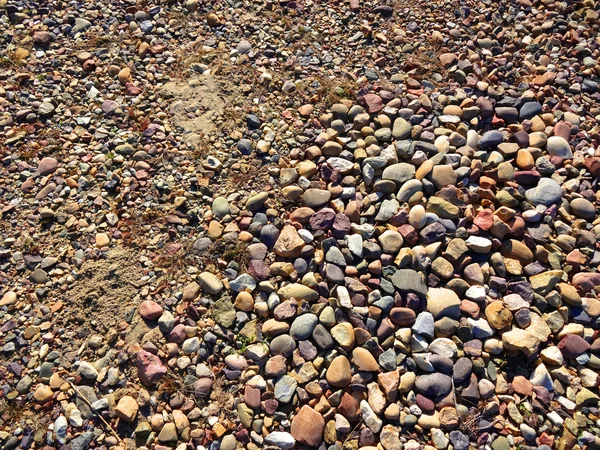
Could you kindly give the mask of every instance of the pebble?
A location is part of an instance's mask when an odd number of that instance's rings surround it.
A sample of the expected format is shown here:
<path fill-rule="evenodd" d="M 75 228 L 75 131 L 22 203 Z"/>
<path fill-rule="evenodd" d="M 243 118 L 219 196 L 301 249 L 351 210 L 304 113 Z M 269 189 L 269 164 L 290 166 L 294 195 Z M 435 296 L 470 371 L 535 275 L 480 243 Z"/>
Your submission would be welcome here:
<path fill-rule="evenodd" d="M 141 448 L 341 448 L 353 449 L 584 448 L 598 446 L 598 330 L 597 179 L 600 175 L 598 140 L 598 14 L 594 2 L 478 2 L 445 8 L 431 2 L 394 8 L 384 2 L 211 2 L 185 2 L 35 5 L 8 4 L 0 26 L 13 42 L 2 51 L 7 64 L 0 89 L 1 129 L 4 151 L 1 169 L 3 235 L 0 241 L 0 329 L 4 366 L 0 403 L 29 414 L 4 423 L 0 436 L 1 448 L 112 448 L 129 439 Z M 47 434 L 34 427 L 36 416 L 53 417 Z M 102 414 L 119 437 L 112 435 L 96 414 Z"/>

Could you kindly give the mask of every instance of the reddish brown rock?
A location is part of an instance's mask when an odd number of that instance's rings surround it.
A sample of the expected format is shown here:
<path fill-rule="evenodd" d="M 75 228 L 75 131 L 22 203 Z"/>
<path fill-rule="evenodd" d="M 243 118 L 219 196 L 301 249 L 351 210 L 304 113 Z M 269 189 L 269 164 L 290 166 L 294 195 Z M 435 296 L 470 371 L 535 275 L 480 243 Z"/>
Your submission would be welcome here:
<path fill-rule="evenodd" d="M 337 409 L 338 413 L 345 417 L 350 423 L 355 422 L 358 418 L 358 413 L 359 403 L 356 398 L 351 395 L 345 392 L 341 400 L 340 404 Z"/>
<path fill-rule="evenodd" d="M 520 376 L 515 376 L 511 384 L 513 391 L 519 394 L 527 396 L 531 396 L 533 393 L 533 387 L 530 381 L 525 378 L 526 377 Z"/>
<path fill-rule="evenodd" d="M 573 285 L 582 295 L 594 290 L 595 287 L 600 286 L 600 273 L 578 273 L 573 276 L 572 283 Z"/>
<path fill-rule="evenodd" d="M 146 351 L 142 350 L 137 353 L 137 366 L 139 379 L 147 386 L 151 386 L 162 378 L 167 372 L 167 368 L 162 363 L 160 359 L 155 355 Z"/>
<path fill-rule="evenodd" d="M 452 53 L 444 53 L 439 56 L 439 58 L 441 63 L 445 68 L 449 67 L 453 65 L 457 62 L 458 59 L 456 55 Z"/>
<path fill-rule="evenodd" d="M 321 442 L 325 425 L 325 421 L 321 415 L 308 405 L 304 405 L 292 420 L 290 432 L 295 439 L 300 443 L 315 447 L 319 446 Z"/>
<path fill-rule="evenodd" d="M 584 339 L 578 335 L 568 334 L 561 339 L 557 346 L 561 351 L 565 358 L 570 359 L 576 358 L 590 349 L 590 344 Z"/>
<path fill-rule="evenodd" d="M 363 98 L 367 111 L 372 114 L 380 112 L 383 108 L 383 103 L 382 99 L 379 95 L 375 94 L 366 94 Z"/>
<path fill-rule="evenodd" d="M 58 166 L 58 163 L 56 159 L 51 157 L 44 157 L 39 163 L 37 169 L 38 173 L 42 175 L 47 175 L 55 172 Z"/>
<path fill-rule="evenodd" d="M 600 157 L 593 157 L 591 158 L 587 158 L 584 162 L 586 167 L 593 177 L 600 177 Z"/>
<path fill-rule="evenodd" d="M 397 307 L 390 310 L 389 316 L 392 321 L 397 325 L 401 327 L 408 327 L 412 325 L 416 321 L 416 316 L 415 312 L 411 309 L 407 308 Z"/>
<path fill-rule="evenodd" d="M 397 369 L 395 371 L 383 373 L 378 375 L 378 383 L 381 389 L 384 393 L 388 401 L 392 402 L 396 399 L 399 382 L 399 373 Z"/>
<path fill-rule="evenodd" d="M 493 212 L 489 210 L 483 210 L 476 216 L 474 220 L 474 224 L 478 226 L 481 229 L 487 231 L 492 227 L 494 223 L 494 219 Z"/>
<path fill-rule="evenodd" d="M 155 302 L 151 300 L 145 300 L 140 304 L 139 309 L 139 313 L 142 318 L 146 320 L 157 320 L 162 315 L 164 310 L 160 305 Z"/>

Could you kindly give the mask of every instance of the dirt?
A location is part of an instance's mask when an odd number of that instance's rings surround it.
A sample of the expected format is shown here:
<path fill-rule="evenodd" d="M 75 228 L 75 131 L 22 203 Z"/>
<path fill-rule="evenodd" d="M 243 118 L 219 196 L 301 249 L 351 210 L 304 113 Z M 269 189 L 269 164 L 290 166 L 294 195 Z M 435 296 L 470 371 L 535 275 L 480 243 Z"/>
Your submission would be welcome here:
<path fill-rule="evenodd" d="M 214 119 L 223 114 L 226 107 L 226 101 L 222 95 L 222 90 L 217 81 L 212 77 L 205 77 L 182 82 L 178 81 L 166 83 L 162 90 L 173 97 L 173 102 L 169 109 L 171 126 L 184 128 L 186 134 L 185 139 L 187 143 L 196 146 L 200 143 L 202 137 L 216 130 Z"/>
<path fill-rule="evenodd" d="M 67 292 L 68 307 L 72 311 L 75 321 L 80 323 L 82 328 L 97 332 L 102 328 L 107 329 L 124 320 L 130 321 L 132 312 L 134 312 L 139 302 L 139 282 L 143 274 L 137 260 L 137 253 L 129 249 L 116 248 L 109 252 L 106 259 L 94 260 L 88 260 L 83 265 L 78 279 Z"/>

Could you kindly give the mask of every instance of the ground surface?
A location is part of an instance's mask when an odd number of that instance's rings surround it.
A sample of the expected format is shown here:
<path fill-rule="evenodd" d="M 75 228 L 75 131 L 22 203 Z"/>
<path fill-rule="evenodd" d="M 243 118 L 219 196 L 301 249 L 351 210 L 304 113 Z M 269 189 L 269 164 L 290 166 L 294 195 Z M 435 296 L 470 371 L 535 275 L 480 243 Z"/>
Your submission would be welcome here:
<path fill-rule="evenodd" d="M 600 174 L 600 21 L 597 1 L 277 1 L 33 2 L 0 0 L 0 384 L 0 447 L 7 449 L 167 448 L 224 450 L 265 448 L 380 449 L 591 449 L 600 447 L 599 375 L 600 341 L 598 178 Z"/>

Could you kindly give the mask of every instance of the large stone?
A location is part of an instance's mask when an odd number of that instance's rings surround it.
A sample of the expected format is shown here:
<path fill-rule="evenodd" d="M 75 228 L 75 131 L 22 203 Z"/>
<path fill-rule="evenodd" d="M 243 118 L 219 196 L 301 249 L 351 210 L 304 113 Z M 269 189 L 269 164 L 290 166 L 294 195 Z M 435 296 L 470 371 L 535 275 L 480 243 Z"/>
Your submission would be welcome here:
<path fill-rule="evenodd" d="M 555 156 L 560 157 L 565 159 L 569 159 L 573 157 L 573 153 L 569 144 L 565 139 L 559 136 L 552 136 L 548 138 L 546 146 L 548 154 L 551 156 Z"/>
<path fill-rule="evenodd" d="M 508 327 L 512 322 L 513 316 L 509 309 L 504 306 L 504 302 L 500 301 L 493 301 L 486 307 L 485 311 L 485 315 L 488 322 L 493 328 L 500 330 Z"/>
<path fill-rule="evenodd" d="M 286 432 L 278 431 L 274 431 L 267 435 L 264 440 L 266 444 L 278 447 L 282 450 L 290 450 L 295 446 L 296 442 L 294 438 L 290 433 Z"/>
<path fill-rule="evenodd" d="M 448 395 L 452 389 L 452 380 L 450 376 L 438 373 L 424 375 L 418 376 L 415 383 L 415 387 L 419 393 L 427 397 L 435 399 L 438 398 L 442 398 Z"/>
<path fill-rule="evenodd" d="M 137 354 L 137 366 L 139 379 L 147 386 L 152 386 L 162 378 L 167 372 L 167 368 L 165 367 L 157 356 L 144 350 L 140 350 Z"/>
<path fill-rule="evenodd" d="M 379 366 L 376 359 L 370 351 L 362 347 L 358 347 L 353 350 L 352 355 L 352 362 L 357 366 L 360 371 L 379 371 Z"/>
<path fill-rule="evenodd" d="M 562 188 L 557 182 L 549 178 L 542 178 L 536 187 L 530 189 L 525 192 L 525 196 L 527 200 L 534 205 L 543 205 L 548 206 L 557 202 L 562 196 Z"/>
<path fill-rule="evenodd" d="M 283 403 L 289 403 L 292 399 L 293 395 L 295 394 L 298 383 L 292 376 L 285 375 L 275 384 L 274 391 L 274 395 L 276 400 Z"/>
<path fill-rule="evenodd" d="M 460 299 L 454 291 L 444 288 L 431 288 L 427 293 L 427 309 L 433 316 L 436 319 L 447 317 L 454 319 L 458 319 L 460 315 Z"/>
<path fill-rule="evenodd" d="M 321 443 L 325 426 L 325 421 L 321 415 L 308 405 L 304 405 L 296 415 L 292 419 L 290 432 L 296 441 L 316 448 Z"/>
<path fill-rule="evenodd" d="M 402 294 L 413 293 L 423 296 L 427 295 L 427 286 L 422 275 L 417 271 L 410 269 L 399 269 L 392 275 L 391 280 L 393 284 Z"/>
<path fill-rule="evenodd" d="M 552 271 L 543 272 L 537 275 L 531 276 L 529 280 L 534 291 L 541 295 L 545 295 L 555 288 L 555 287 L 561 280 L 565 273 L 561 270 L 550 270 Z"/>
<path fill-rule="evenodd" d="M 304 205 L 313 208 L 318 208 L 328 203 L 331 198 L 331 192 L 326 190 L 318 189 L 314 189 L 312 188 L 305 191 L 302 196 L 302 201 Z"/>
<path fill-rule="evenodd" d="M 586 352 L 590 349 L 590 344 L 584 339 L 580 336 L 573 334 L 568 334 L 558 343 L 558 347 L 566 359 L 573 359 L 578 357 L 582 354 Z"/>
<path fill-rule="evenodd" d="M 411 124 L 401 117 L 394 120 L 392 131 L 392 135 L 395 139 L 402 140 L 410 137 L 412 128 Z"/>
<path fill-rule="evenodd" d="M 273 250 L 277 256 L 288 258 L 298 257 L 305 243 L 294 226 L 290 225 L 285 225 L 282 230 L 273 248 Z"/>
<path fill-rule="evenodd" d="M 575 216 L 583 219 L 590 220 L 594 219 L 596 215 L 596 209 L 593 203 L 583 198 L 576 198 L 571 201 L 570 206 L 571 211 Z"/>
<path fill-rule="evenodd" d="M 346 387 L 350 383 L 352 375 L 352 371 L 350 363 L 346 357 L 342 355 L 340 355 L 334 358 L 327 370 L 326 375 L 327 382 L 334 387 L 341 388 Z"/>
<path fill-rule="evenodd" d="M 231 327 L 235 321 L 235 309 L 229 297 L 223 297 L 214 303 L 212 308 L 213 316 L 216 322 L 227 328 Z"/>
<path fill-rule="evenodd" d="M 318 318 L 316 315 L 308 313 L 300 316 L 295 319 L 290 328 L 290 336 L 297 340 L 305 340 L 309 338 L 318 323 Z"/>
<path fill-rule="evenodd" d="M 126 395 L 120 399 L 116 407 L 115 408 L 115 412 L 117 416 L 127 422 L 133 422 L 137 415 L 139 407 L 137 401 L 132 397 Z"/>
<path fill-rule="evenodd" d="M 415 178 L 415 168 L 413 165 L 406 163 L 398 163 L 392 165 L 385 168 L 382 174 L 382 180 L 391 180 L 396 182 L 400 184 Z"/>
<path fill-rule="evenodd" d="M 517 328 L 513 328 L 513 329 L 502 334 L 502 339 L 503 345 L 506 350 L 517 350 L 521 351 L 527 355 L 531 355 L 537 353 L 540 341 L 533 335 L 529 332 L 525 330 Z"/>
<path fill-rule="evenodd" d="M 49 157 L 45 157 L 40 161 L 38 165 L 37 170 L 40 175 L 47 175 L 55 172 L 58 166 L 58 162 L 55 158 Z"/>

